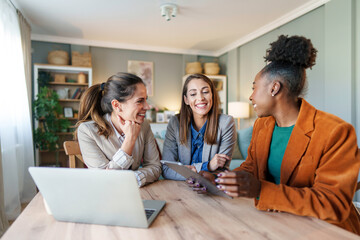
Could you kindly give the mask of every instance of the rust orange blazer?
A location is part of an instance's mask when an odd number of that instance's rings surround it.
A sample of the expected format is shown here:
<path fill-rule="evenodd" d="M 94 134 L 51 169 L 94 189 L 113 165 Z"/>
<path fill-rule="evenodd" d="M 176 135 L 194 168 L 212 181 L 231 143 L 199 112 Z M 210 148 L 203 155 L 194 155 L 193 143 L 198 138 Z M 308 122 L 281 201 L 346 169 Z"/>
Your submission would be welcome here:
<path fill-rule="evenodd" d="M 335 116 L 316 109 L 302 98 L 302 102 L 298 118 L 291 135 L 282 161 L 280 182 L 279 186 L 269 180 L 267 165 L 270 145 L 275 122 L 273 117 L 258 118 L 255 122 L 247 159 L 237 170 L 244 170 L 250 172 L 261 181 L 260 199 L 254 203 L 259 210 L 266 210 L 270 209 L 287 212 L 303 216 L 310 216 L 318 218 L 360 235 L 360 217 L 352 203 L 358 176 L 360 164 L 360 157 L 354 128 L 348 123 Z"/>

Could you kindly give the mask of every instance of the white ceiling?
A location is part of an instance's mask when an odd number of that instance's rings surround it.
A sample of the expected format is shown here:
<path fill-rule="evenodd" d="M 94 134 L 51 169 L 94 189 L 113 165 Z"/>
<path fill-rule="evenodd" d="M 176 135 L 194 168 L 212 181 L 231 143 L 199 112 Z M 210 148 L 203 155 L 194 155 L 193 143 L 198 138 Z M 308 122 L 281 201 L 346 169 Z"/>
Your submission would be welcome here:
<path fill-rule="evenodd" d="M 32 27 L 32 39 L 36 40 L 96 46 L 164 52 L 218 56 L 298 17 L 325 3 L 330 0 L 12 0 L 15 6 L 20 10 L 30 23 Z M 174 3 L 178 5 L 178 15 L 167 22 L 160 14 L 160 6 L 164 3 Z"/>

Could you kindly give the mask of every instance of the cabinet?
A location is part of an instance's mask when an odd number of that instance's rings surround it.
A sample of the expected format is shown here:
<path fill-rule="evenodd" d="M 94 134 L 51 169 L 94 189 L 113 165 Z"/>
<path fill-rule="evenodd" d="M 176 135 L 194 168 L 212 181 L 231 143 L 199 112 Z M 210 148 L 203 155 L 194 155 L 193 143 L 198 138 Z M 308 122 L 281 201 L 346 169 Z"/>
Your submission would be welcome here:
<path fill-rule="evenodd" d="M 80 97 L 83 92 L 92 84 L 92 68 L 57 65 L 41 64 L 34 64 L 34 77 L 33 100 L 36 99 L 40 89 L 38 80 L 40 75 L 46 74 L 52 80 L 44 85 L 57 92 L 59 96 L 59 103 L 62 109 L 61 114 L 57 116 L 57 118 L 70 120 L 70 127 L 61 132 L 55 133 L 59 137 L 58 142 L 59 149 L 55 153 L 48 150 L 36 150 L 35 157 L 36 155 L 36 165 L 52 165 L 56 164 L 56 155 L 58 155 L 59 164 L 64 167 L 68 165 L 68 159 L 63 149 L 63 142 L 69 140 L 73 140 L 73 132 L 77 119 L 77 113 L 79 109 Z M 43 120 L 40 117 L 39 121 L 34 121 L 34 129 L 37 129 Z"/>
<path fill-rule="evenodd" d="M 204 75 L 206 76 L 211 80 L 212 80 L 218 93 L 220 100 L 220 108 L 222 112 L 222 113 L 227 114 L 227 77 L 224 75 Z M 186 79 L 190 74 L 183 76 L 183 85 L 186 80 Z"/>

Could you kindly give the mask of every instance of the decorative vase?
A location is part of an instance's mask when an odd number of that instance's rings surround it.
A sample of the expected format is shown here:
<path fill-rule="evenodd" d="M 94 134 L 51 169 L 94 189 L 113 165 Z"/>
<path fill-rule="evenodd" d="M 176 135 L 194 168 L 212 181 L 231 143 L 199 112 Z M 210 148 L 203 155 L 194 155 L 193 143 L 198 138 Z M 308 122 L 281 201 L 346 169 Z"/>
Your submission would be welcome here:
<path fill-rule="evenodd" d="M 190 62 L 186 64 L 186 74 L 191 74 L 202 73 L 202 69 L 201 64 L 200 62 Z"/>
<path fill-rule="evenodd" d="M 60 89 L 56 90 L 57 93 L 59 97 L 59 99 L 68 99 L 69 97 L 69 88 L 62 88 L 64 89 Z"/>
<path fill-rule="evenodd" d="M 78 83 L 83 84 L 87 83 L 86 82 L 86 75 L 82 72 L 78 74 Z"/>
<path fill-rule="evenodd" d="M 220 67 L 219 67 L 218 63 L 204 63 L 204 73 L 208 75 L 218 75 L 220 71 Z"/>

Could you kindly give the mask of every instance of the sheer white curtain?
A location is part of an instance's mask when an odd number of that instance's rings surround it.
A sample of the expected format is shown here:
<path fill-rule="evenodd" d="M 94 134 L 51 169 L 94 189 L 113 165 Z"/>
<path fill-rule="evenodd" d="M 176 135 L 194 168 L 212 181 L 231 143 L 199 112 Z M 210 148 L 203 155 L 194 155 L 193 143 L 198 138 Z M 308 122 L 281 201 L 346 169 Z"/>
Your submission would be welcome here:
<path fill-rule="evenodd" d="M 31 76 L 31 28 L 29 24 L 22 14 L 18 9 L 17 11 L 18 17 L 20 30 L 22 47 L 23 57 L 24 61 L 25 75 L 27 91 L 30 115 L 30 117 L 32 113 L 31 108 L 32 81 Z"/>
<path fill-rule="evenodd" d="M 15 9 L 8 0 L 0 0 L 0 85 L 2 90 L 0 96 L 0 135 L 3 175 L 5 212 L 8 219 L 15 219 L 19 214 L 21 210 L 20 203 L 30 201 L 36 193 L 36 189 L 31 177 L 28 172 L 28 167 L 34 165 L 33 145 L 30 114 L 28 100 L 25 76 L 24 63 L 20 30 L 18 17 Z"/>
<path fill-rule="evenodd" d="M 0 239 L 1 237 L 7 229 L 9 225 L 9 223 L 5 215 L 4 204 L 4 200 L 3 196 L 4 196 L 3 182 L 2 173 L 1 175 L 2 169 L 2 158 L 0 153 Z M 0 149 L 1 147 L 1 141 L 0 143 Z"/>

